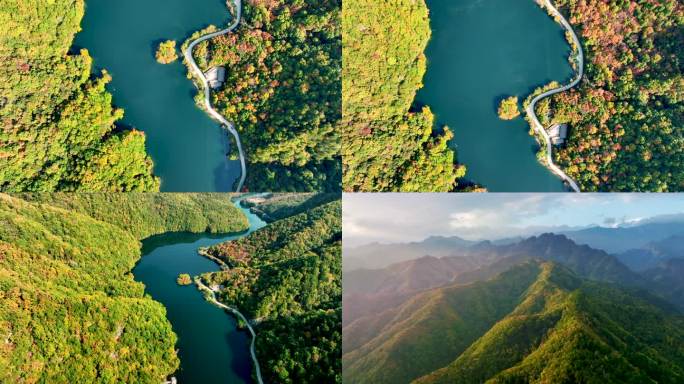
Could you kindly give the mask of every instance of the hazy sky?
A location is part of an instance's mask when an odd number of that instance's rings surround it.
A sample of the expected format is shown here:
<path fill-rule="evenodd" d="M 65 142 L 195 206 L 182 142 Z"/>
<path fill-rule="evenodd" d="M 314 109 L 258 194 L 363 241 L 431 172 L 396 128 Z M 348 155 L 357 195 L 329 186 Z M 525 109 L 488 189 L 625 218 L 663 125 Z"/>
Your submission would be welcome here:
<path fill-rule="evenodd" d="M 544 194 L 497 193 L 407 194 L 370 194 L 355 193 L 343 195 L 343 234 L 345 246 L 354 246 L 371 242 L 401 242 L 421 240 L 432 235 L 454 235 L 469 239 L 491 239 L 536 233 L 556 227 L 583 227 L 597 225 L 609 227 L 636 222 L 660 215 L 684 213 L 684 194 L 576 194 L 566 193 Z"/>

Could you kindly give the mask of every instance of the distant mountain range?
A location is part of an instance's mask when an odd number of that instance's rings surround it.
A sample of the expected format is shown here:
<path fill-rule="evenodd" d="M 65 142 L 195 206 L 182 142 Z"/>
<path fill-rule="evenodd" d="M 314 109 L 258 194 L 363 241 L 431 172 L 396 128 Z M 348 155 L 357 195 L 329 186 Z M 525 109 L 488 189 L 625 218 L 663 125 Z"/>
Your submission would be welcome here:
<path fill-rule="evenodd" d="M 622 253 L 632 249 L 641 248 L 650 243 L 661 241 L 676 235 L 684 235 L 684 217 L 677 215 L 672 215 L 653 219 L 649 221 L 628 226 L 620 226 L 615 228 L 595 227 L 571 231 L 563 231 L 559 232 L 579 244 L 585 244 L 597 249 L 601 249 L 609 253 Z"/>
<path fill-rule="evenodd" d="M 440 257 L 457 255 L 464 249 L 474 246 L 493 243 L 489 241 L 473 241 L 464 239 L 457 236 L 443 237 L 445 236 L 432 236 L 418 242 L 385 244 L 373 243 L 352 248 L 345 248 L 343 258 L 343 268 L 348 271 L 359 269 L 374 269 L 383 268 L 396 263 L 426 256 Z M 522 239 L 520 238 L 512 238 L 494 241 L 494 244 L 507 244 Z"/>
<path fill-rule="evenodd" d="M 574 230 L 548 231 L 564 235 L 578 244 L 585 245 L 616 255 L 625 264 L 631 268 L 638 271 L 653 267 L 661 261 L 671 258 L 684 257 L 684 215 L 667 215 L 653 218 L 640 223 L 620 226 L 613 228 L 597 226 Z M 344 270 L 383 268 L 395 263 L 427 256 L 441 257 L 461 255 L 464 249 L 474 247 L 485 247 L 489 245 L 506 245 L 521 241 L 525 237 L 515 237 L 493 240 L 476 241 L 463 239 L 457 236 L 433 236 L 417 242 L 386 244 L 375 243 L 344 249 Z"/>
<path fill-rule="evenodd" d="M 606 379 L 600 382 L 644 382 L 675 383 L 684 382 L 684 318 L 678 310 L 684 309 L 684 258 L 680 258 L 681 236 L 645 231 L 649 240 L 638 245 L 654 259 L 645 270 L 632 270 L 620 261 L 624 254 L 615 255 L 575 242 L 565 235 L 543 234 L 511 243 L 496 244 L 491 242 L 464 243 L 460 248 L 441 249 L 442 257 L 424 256 L 378 269 L 347 270 L 344 274 L 343 317 L 344 382 L 349 383 L 373 382 L 378 383 L 484 383 L 530 382 L 524 378 L 543 378 L 550 382 L 589 382 L 599 377 Z M 606 236 L 623 233 L 619 230 L 604 232 Z M 415 254 L 420 247 L 412 242 L 411 251 Z M 591 358 L 597 353 L 603 357 L 598 359 Z M 376 253 L 378 260 L 385 254 Z"/>
<path fill-rule="evenodd" d="M 636 271 L 642 271 L 656 267 L 661 263 L 671 259 L 684 258 L 684 234 L 678 234 L 666 238 L 662 240 L 650 242 L 642 247 L 629 250 L 615 255 L 626 265 Z"/>

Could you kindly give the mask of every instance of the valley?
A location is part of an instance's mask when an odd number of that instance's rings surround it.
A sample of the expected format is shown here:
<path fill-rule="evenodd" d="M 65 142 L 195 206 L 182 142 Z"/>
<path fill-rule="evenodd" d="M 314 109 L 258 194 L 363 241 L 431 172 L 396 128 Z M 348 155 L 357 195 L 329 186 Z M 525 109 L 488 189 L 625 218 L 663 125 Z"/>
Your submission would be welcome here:
<path fill-rule="evenodd" d="M 339 196 L 280 196 L 278 205 L 292 212 L 268 224 L 239 203 L 245 197 L 223 194 L 44 194 L 0 195 L 0 295 L 0 382 L 119 382 L 158 383 L 175 379 L 183 382 L 341 382 L 341 281 Z M 233 265 L 218 273 L 221 265 L 199 254 L 205 248 L 219 250 L 240 249 L 240 257 L 254 256 L 247 265 Z M 234 318 L 206 300 L 243 312 Z M 230 286 L 231 281 L 249 276 L 249 285 Z M 216 291 L 216 300 L 201 291 L 207 287 Z M 254 195 L 266 206 L 270 195 Z M 284 329 L 303 329 L 299 334 L 282 333 Z M 265 376 L 262 381 L 257 366 Z"/>
<path fill-rule="evenodd" d="M 610 227 L 594 226 L 578 229 L 564 227 L 556 233 L 521 236 L 520 227 L 505 237 L 494 237 L 490 240 L 432 235 L 423 240 L 402 243 L 378 242 L 344 249 L 343 382 L 348 383 L 498 383 L 525 382 L 677 383 L 684 379 L 684 292 L 681 280 L 684 257 L 678 240 L 684 232 L 682 216 L 674 214 L 649 217 L 641 222 Z M 484 196 L 478 199 L 506 217 L 510 213 L 492 203 L 495 198 Z M 403 232 L 410 233 L 422 222 L 418 219 Z"/>

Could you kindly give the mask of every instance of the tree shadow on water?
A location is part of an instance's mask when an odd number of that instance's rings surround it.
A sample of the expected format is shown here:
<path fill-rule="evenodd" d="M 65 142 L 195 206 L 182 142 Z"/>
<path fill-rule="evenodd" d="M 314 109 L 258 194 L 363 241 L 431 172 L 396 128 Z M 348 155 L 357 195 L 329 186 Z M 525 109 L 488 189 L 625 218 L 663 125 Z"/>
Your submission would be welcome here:
<path fill-rule="evenodd" d="M 233 358 L 230 364 L 231 370 L 239 377 L 248 383 L 252 382 L 251 374 L 252 370 L 252 364 L 250 351 L 251 335 L 249 334 L 247 329 L 242 330 L 234 329 L 236 330 L 226 335 L 226 341 L 233 353 Z M 233 323 L 236 324 L 235 316 L 231 314 Z"/>

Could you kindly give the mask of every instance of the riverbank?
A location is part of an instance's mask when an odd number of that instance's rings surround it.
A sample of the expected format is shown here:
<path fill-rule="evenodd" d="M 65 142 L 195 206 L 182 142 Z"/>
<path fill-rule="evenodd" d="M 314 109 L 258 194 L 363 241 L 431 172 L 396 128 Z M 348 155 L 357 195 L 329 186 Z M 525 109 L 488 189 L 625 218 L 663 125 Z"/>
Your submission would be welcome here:
<path fill-rule="evenodd" d="M 265 225 L 259 218 L 240 206 L 238 198 L 232 200 L 232 205 L 248 218 L 248 230 L 237 233 L 209 234 L 170 233 L 143 240 L 143 256 L 133 270 L 134 279 L 145 284 L 145 291 L 166 308 L 166 317 L 171 324 L 178 339 L 175 347 L 180 361 L 180 367 L 174 374 L 179 383 L 195 382 L 208 383 L 252 383 L 253 363 L 250 356 L 250 342 L 248 334 L 239 329 L 239 317 L 226 316 L 225 310 L 218 311 L 214 305 L 208 305 L 204 291 L 195 287 L 181 286 L 176 283 L 177 276 L 182 273 L 192 276 L 199 276 L 205 273 L 217 271 L 217 261 L 204 257 L 198 257 L 198 250 L 223 242 L 238 239 Z"/>
<path fill-rule="evenodd" d="M 184 41 L 194 32 L 209 25 L 223 25 L 231 21 L 224 1 L 198 0 L 191 2 L 184 0 L 121 0 L 116 2 L 104 1 L 88 2 L 80 31 L 76 36 L 72 50 L 87 48 L 93 59 L 93 72 L 98 73 L 105 68 L 113 79 L 106 87 L 113 94 L 113 104 L 123 109 L 125 113 L 120 123 L 121 127 L 132 127 L 145 133 L 145 149 L 154 163 L 154 174 L 161 179 L 161 190 L 165 192 L 227 192 L 234 191 L 240 177 L 241 168 L 238 161 L 229 159 L 227 155 L 231 150 L 230 137 L 220 125 L 196 106 L 194 95 L 197 91 L 192 82 L 187 80 L 187 69 L 180 60 L 163 66 L 156 61 L 155 52 L 160 42 L 165 40 Z"/>
<path fill-rule="evenodd" d="M 242 7 L 241 0 L 233 0 L 233 20 L 230 26 L 226 29 L 211 33 L 206 34 L 193 40 L 188 44 L 184 42 L 183 47 L 184 62 L 188 67 L 188 71 L 193 74 L 199 80 L 201 84 L 196 84 L 200 90 L 204 90 L 204 107 L 211 117 L 220 122 L 225 129 L 233 136 L 237 147 L 241 166 L 241 175 L 236 190 L 238 192 L 242 191 L 247 173 L 245 156 L 239 134 L 232 123 L 228 121 L 217 111 L 213 107 L 211 101 L 211 88 L 205 75 L 194 60 L 193 53 L 194 48 L 199 44 L 213 38 L 230 33 L 239 26 L 241 19 Z"/>
<path fill-rule="evenodd" d="M 250 348 L 250 352 L 253 362 L 258 383 L 263 384 L 263 380 L 261 374 L 260 367 L 255 350 L 256 334 L 250 323 L 242 313 L 235 308 L 226 305 L 218 301 L 215 295 L 215 291 L 203 284 L 199 278 L 195 278 L 195 282 L 198 288 L 208 293 L 209 297 L 206 298 L 214 304 L 230 312 L 241 320 L 245 325 L 249 331 L 252 337 Z"/>
<path fill-rule="evenodd" d="M 522 119 L 503 121 L 497 115 L 499 103 L 504 96 L 529 94 L 538 86 L 554 80 L 562 81 L 573 74 L 567 60 L 568 47 L 561 28 L 533 1 L 514 2 L 502 0 L 445 2 L 437 0 L 425 0 L 429 9 L 432 36 L 425 51 L 428 61 L 427 71 L 423 79 L 424 87 L 418 92 L 414 105 L 414 111 L 427 104 L 435 116 L 435 129 L 448 125 L 454 136 L 448 145 L 458 153 L 458 161 L 467 167 L 467 179 L 475 181 L 492 192 L 561 192 L 567 190 L 560 179 L 541 164 L 536 156 L 540 146 L 529 133 L 529 125 Z"/>
<path fill-rule="evenodd" d="M 539 135 L 537 138 L 538 142 L 543 145 L 543 156 L 546 161 L 545 166 L 551 171 L 562 179 L 574 192 L 581 192 L 579 187 L 576 182 L 561 169 L 553 160 L 553 146 L 552 141 L 546 129 L 539 120 L 535 112 L 535 108 L 537 103 L 558 93 L 564 92 L 576 86 L 582 79 L 584 72 L 584 60 L 583 51 L 579 39 L 574 31 L 563 15 L 553 5 L 550 0 L 543 0 L 543 3 L 538 3 L 542 8 L 546 9 L 553 18 L 564 27 L 569 37 L 569 42 L 572 48 L 572 52 L 569 60 L 573 68 L 577 70 L 577 75 L 575 79 L 568 84 L 564 86 L 545 91 L 536 96 L 531 95 L 532 99 L 529 103 L 525 102 L 525 110 L 528 121 L 534 130 Z"/>

